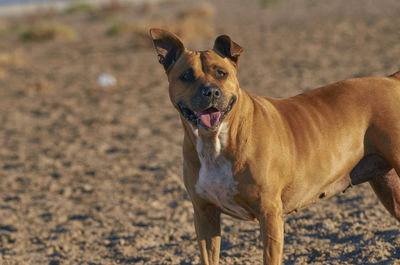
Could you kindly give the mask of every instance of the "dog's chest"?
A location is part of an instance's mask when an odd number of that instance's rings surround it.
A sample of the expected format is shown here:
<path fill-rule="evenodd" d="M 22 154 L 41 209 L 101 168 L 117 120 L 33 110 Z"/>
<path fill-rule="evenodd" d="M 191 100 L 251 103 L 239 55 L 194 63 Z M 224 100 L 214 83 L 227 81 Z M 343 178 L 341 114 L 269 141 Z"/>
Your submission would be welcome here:
<path fill-rule="evenodd" d="M 220 132 L 216 135 L 212 137 L 197 136 L 197 150 L 201 164 L 198 181 L 196 184 L 196 191 L 200 196 L 214 204 L 226 213 L 233 215 L 246 220 L 251 218 L 247 211 L 234 200 L 234 196 L 238 194 L 237 188 L 236 187 L 237 183 L 234 179 L 232 173 L 232 163 L 221 154 L 225 144 L 225 129 L 222 125 Z"/>

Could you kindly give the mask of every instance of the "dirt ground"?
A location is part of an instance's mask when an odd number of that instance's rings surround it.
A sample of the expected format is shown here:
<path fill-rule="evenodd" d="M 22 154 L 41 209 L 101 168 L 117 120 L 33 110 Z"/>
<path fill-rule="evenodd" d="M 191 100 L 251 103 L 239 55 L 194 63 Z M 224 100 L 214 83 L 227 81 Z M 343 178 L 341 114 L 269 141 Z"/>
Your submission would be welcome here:
<path fill-rule="evenodd" d="M 20 24 L 28 25 L 42 18 L 32 15 L 10 20 L 2 20 L 0 26 L 0 127 L 0 264 L 200 264 L 193 223 L 192 207 L 181 180 L 181 153 L 182 131 L 178 115 L 169 102 L 166 78 L 154 52 L 138 34 L 105 35 L 115 18 L 96 18 L 84 11 L 67 14 L 47 14 L 48 18 L 75 28 L 79 36 L 76 40 L 60 40 L 21 42 Z M 367 1 L 359 0 L 348 1 L 282 0 L 265 8 L 254 0 L 223 0 L 210 3 L 207 19 L 208 32 L 188 37 L 188 49 L 210 49 L 216 36 L 223 33 L 228 34 L 245 49 L 239 63 L 239 79 L 242 89 L 272 97 L 287 97 L 336 81 L 351 77 L 388 75 L 400 70 L 400 2 L 396 0 Z M 368 184 L 361 184 L 344 193 L 285 217 L 284 264 L 400 264 L 400 238 L 399 225 L 380 204 Z M 224 215 L 221 264 L 261 264 L 262 250 L 257 223 L 239 221 Z M 118 15 L 132 23 L 147 23 L 149 28 L 159 17 L 172 21 L 185 8 L 193 8 L 195 1 L 169 1 L 162 4 L 121 9 Z M 117 78 L 119 85 L 104 88 L 97 84 L 98 75 L 108 72 Z M 9 26 L 16 30 L 3 30 Z"/>

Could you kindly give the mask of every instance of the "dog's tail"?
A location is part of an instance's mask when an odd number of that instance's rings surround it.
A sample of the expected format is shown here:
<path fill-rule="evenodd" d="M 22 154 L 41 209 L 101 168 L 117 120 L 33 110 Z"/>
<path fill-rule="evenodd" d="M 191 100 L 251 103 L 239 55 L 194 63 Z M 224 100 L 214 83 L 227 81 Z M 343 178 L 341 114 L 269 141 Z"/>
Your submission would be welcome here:
<path fill-rule="evenodd" d="M 399 80 L 400 80 L 400 71 L 397 72 L 389 76 L 390 77 L 395 78 Z"/>

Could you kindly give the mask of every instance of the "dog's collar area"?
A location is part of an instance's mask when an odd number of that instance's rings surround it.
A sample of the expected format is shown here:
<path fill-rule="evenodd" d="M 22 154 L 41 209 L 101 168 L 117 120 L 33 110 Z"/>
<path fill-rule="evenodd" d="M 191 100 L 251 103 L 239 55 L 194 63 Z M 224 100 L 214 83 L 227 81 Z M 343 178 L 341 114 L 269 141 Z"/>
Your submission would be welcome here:
<path fill-rule="evenodd" d="M 201 122 L 197 112 L 196 113 L 182 103 L 178 103 L 177 106 L 179 111 L 186 120 L 197 126 L 199 126 Z M 232 109 L 237 100 L 237 96 L 233 96 L 230 101 L 230 102 L 225 110 L 221 111 L 221 115 L 218 124 L 214 127 L 217 127 L 221 124 L 223 120 L 229 113 Z M 214 107 L 211 107 L 207 109 L 210 109 Z"/>

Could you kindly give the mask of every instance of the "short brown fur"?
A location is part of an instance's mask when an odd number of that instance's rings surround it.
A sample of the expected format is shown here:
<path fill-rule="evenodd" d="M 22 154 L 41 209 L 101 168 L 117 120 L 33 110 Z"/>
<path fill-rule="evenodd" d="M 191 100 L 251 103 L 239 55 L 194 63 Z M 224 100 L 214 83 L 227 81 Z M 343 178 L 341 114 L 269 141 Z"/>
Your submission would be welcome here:
<path fill-rule="evenodd" d="M 223 97 L 214 105 L 228 112 L 222 123 L 227 124 L 226 140 L 220 153 L 232 166 L 232 176 L 236 184 L 235 202 L 246 211 L 251 218 L 259 222 L 264 248 L 264 264 L 281 264 L 283 249 L 283 215 L 345 190 L 351 185 L 368 181 L 383 204 L 396 219 L 400 220 L 400 120 L 400 72 L 389 77 L 350 79 L 316 89 L 288 99 L 274 99 L 250 94 L 241 88 L 236 77 L 238 59 L 242 48 L 225 36 L 216 40 L 213 50 L 202 52 L 187 51 L 180 43 L 176 48 L 179 54 L 176 61 L 166 67 L 169 83 L 169 92 L 172 103 L 180 112 L 185 135 L 183 144 L 184 164 L 184 182 L 194 205 L 195 225 L 201 251 L 202 264 L 218 264 L 220 243 L 220 214 L 224 212 L 235 217 L 241 217 L 218 207 L 198 193 L 196 189 L 202 164 L 198 151 L 199 136 L 203 141 L 211 141 L 221 135 L 221 128 L 206 128 L 197 120 L 190 122 L 180 108 L 182 104 L 196 115 L 202 110 L 195 100 L 204 100 L 199 93 L 200 87 L 212 84 L 222 91 Z M 178 39 L 174 34 L 159 29 L 152 29 L 151 34 L 156 46 L 160 43 Z M 193 68 L 195 75 L 194 82 L 184 82 L 179 78 L 187 68 Z M 214 72 L 215 68 L 226 70 L 227 77 L 218 80 Z M 233 106 L 229 112 L 229 103 Z M 173 59 L 176 54 L 169 54 Z"/>

